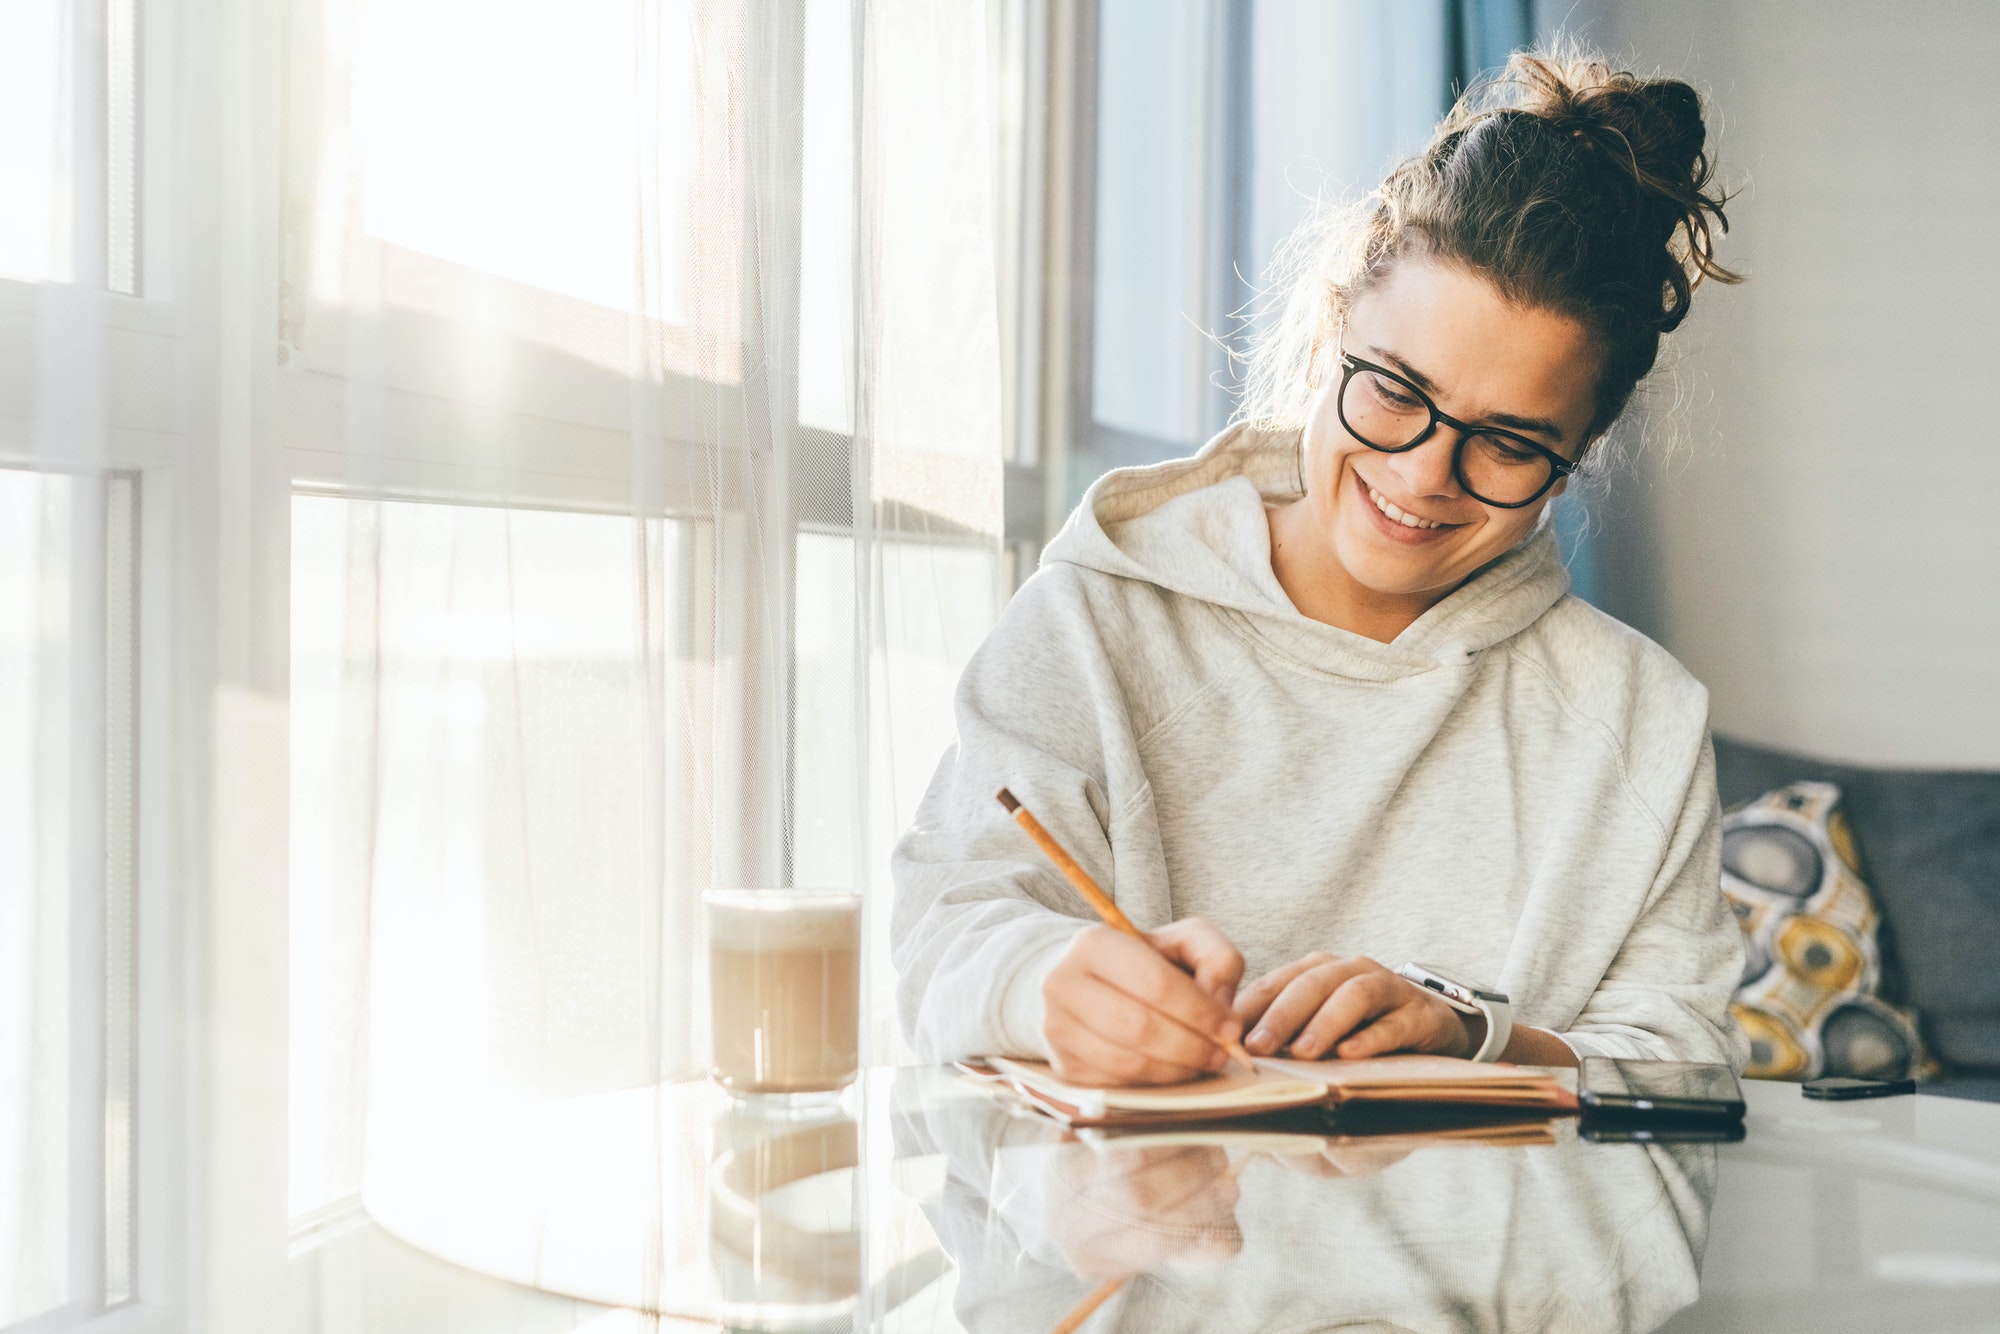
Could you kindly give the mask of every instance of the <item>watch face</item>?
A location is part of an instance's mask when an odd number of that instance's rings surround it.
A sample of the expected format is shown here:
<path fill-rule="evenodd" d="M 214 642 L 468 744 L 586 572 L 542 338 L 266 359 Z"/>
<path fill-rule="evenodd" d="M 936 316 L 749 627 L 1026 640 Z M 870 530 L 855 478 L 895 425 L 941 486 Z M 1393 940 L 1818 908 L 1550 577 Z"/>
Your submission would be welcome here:
<path fill-rule="evenodd" d="M 1467 981 L 1435 966 L 1419 963 L 1412 963 L 1406 966 L 1410 972 L 1405 974 L 1413 982 L 1443 993 L 1446 987 L 1455 988 L 1462 996 L 1497 1003 L 1510 1003 L 1506 994 Z"/>

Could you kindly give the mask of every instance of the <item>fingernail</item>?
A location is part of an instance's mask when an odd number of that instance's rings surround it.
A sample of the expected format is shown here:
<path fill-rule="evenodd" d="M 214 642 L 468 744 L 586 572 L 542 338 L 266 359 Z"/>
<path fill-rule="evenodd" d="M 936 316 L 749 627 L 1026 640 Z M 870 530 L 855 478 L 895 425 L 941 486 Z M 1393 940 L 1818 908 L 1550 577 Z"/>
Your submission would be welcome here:
<path fill-rule="evenodd" d="M 1272 1043 L 1272 1035 L 1268 1029 L 1260 1027 L 1252 1032 L 1245 1045 L 1254 1049 L 1262 1051 L 1270 1047 Z"/>

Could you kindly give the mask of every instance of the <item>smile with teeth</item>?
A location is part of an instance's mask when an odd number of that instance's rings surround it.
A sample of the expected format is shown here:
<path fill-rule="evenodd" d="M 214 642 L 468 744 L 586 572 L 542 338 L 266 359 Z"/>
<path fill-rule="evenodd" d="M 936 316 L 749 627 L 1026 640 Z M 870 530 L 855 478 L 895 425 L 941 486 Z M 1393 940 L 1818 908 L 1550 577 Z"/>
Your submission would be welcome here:
<path fill-rule="evenodd" d="M 1420 529 L 1433 529 L 1455 526 L 1438 521 L 1423 519 L 1408 513 L 1395 505 L 1379 492 L 1363 483 L 1369 498 L 1380 511 L 1390 519 L 1405 526 Z"/>

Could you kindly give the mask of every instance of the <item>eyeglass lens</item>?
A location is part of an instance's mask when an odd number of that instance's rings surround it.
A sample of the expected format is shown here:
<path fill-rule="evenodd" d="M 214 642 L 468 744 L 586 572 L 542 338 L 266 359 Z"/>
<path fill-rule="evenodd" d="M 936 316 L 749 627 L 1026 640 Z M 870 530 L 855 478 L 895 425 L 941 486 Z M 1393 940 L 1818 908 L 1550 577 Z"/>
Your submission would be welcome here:
<path fill-rule="evenodd" d="M 1347 381 L 1342 397 L 1342 416 L 1349 430 L 1370 448 L 1392 452 L 1407 448 L 1422 438 L 1433 423 L 1433 407 L 1408 386 L 1370 370 L 1358 367 Z M 1460 481 L 1475 499 L 1498 505 L 1520 504 L 1532 498 L 1548 485 L 1555 466 L 1548 457 L 1504 436 L 1477 431 L 1465 439 L 1459 458 Z"/>

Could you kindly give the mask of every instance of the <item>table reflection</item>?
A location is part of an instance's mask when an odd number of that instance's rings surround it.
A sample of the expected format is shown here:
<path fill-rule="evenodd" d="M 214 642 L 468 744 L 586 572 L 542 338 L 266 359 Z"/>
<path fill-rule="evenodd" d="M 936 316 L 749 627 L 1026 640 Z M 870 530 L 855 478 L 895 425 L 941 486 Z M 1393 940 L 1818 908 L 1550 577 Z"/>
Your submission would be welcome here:
<path fill-rule="evenodd" d="M 1467 1137 L 1234 1134 L 1076 1136 L 987 1102 L 898 1098 L 895 1117 L 898 1156 L 943 1155 L 944 1189 L 924 1203 L 934 1230 L 959 1269 L 955 1314 L 969 1332 L 1049 1330 L 1105 1285 L 1127 1279 L 1090 1323 L 1092 1330 L 1256 1330 L 1358 1326 L 1417 1330 L 1648 1331 L 1694 1300 L 1716 1175 L 1716 1150 L 1707 1145 L 1593 1145 L 1577 1140 L 1568 1122 L 1509 1132 L 1490 1145 Z"/>
<path fill-rule="evenodd" d="M 733 1105 L 717 1120 L 709 1180 L 709 1251 L 716 1287 L 715 1317 L 735 1328 L 780 1331 L 848 1328 L 863 1285 L 865 1232 L 852 1177 L 860 1159 L 860 1126 L 841 1111 L 818 1121 L 777 1120 Z"/>

